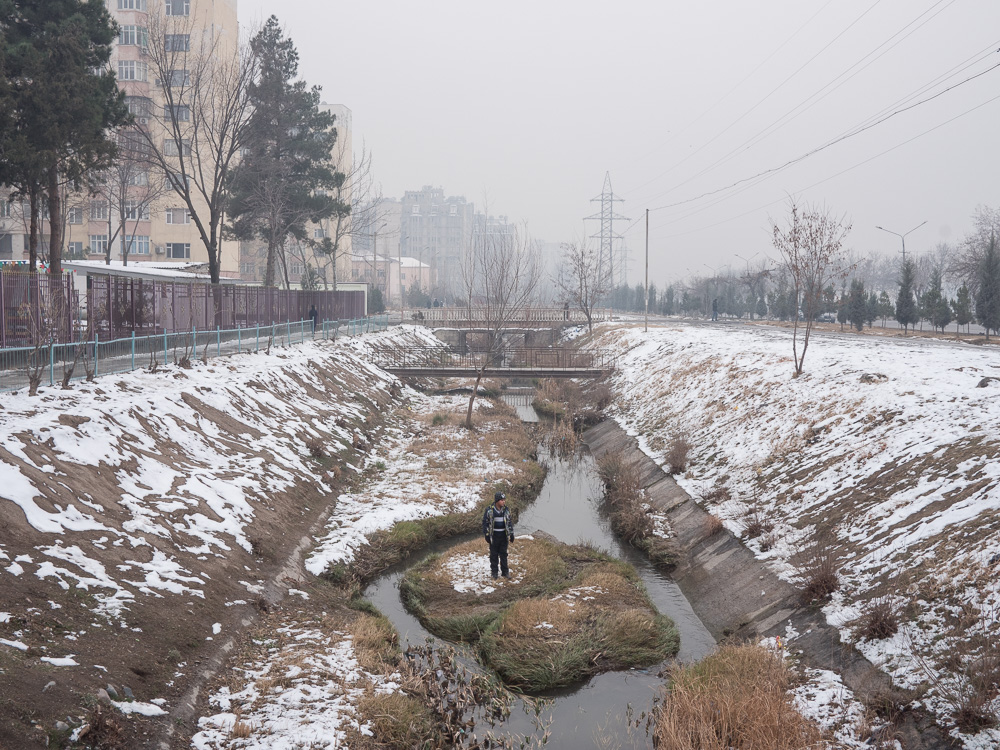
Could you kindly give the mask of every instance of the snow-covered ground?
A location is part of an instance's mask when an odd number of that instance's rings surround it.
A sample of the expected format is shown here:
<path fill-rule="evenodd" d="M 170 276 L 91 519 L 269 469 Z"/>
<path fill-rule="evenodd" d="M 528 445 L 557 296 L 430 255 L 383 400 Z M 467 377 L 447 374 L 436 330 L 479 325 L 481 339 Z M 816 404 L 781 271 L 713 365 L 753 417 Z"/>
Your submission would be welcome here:
<path fill-rule="evenodd" d="M 955 715 L 956 696 L 967 684 L 956 672 L 975 668 L 985 649 L 1000 644 L 1000 561 L 1000 461 L 1000 379 L 1000 364 L 1000 350 L 931 340 L 844 335 L 813 336 L 802 376 L 793 379 L 791 331 L 769 327 L 680 325 L 650 329 L 604 327 L 591 345 L 621 352 L 613 385 L 619 396 L 613 415 L 660 464 L 679 435 L 692 444 L 690 467 L 677 481 L 694 496 L 701 497 L 734 533 L 742 534 L 750 517 L 764 520 L 771 529 L 746 543 L 783 578 L 801 585 L 818 555 L 835 555 L 842 585 L 823 612 L 853 642 L 856 620 L 879 602 L 887 602 L 899 616 L 900 630 L 893 638 L 858 640 L 858 648 L 901 686 L 928 690 L 920 701 L 946 722 Z M 967 748 L 1000 747 L 1000 731 L 989 730 L 961 738 Z"/>

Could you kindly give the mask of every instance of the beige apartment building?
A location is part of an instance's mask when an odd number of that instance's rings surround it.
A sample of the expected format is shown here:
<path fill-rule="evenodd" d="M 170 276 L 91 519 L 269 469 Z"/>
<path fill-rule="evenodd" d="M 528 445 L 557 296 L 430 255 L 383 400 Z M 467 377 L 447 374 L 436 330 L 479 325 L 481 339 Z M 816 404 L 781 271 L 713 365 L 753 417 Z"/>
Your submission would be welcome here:
<path fill-rule="evenodd" d="M 190 71 L 183 67 L 185 60 L 210 46 L 215 56 L 236 55 L 239 35 L 236 0 L 108 0 L 108 9 L 121 28 L 111 61 L 130 110 L 156 141 L 163 143 L 165 154 L 186 145 L 171 143 L 163 124 L 166 114 L 163 99 L 163 87 L 190 81 Z M 144 192 L 164 184 L 164 178 L 153 168 L 136 167 L 126 177 L 137 200 L 126 200 L 126 225 L 124 235 L 114 236 L 118 230 L 117 206 L 105 195 L 68 191 L 65 197 L 64 235 L 64 259 L 104 259 L 110 243 L 112 260 L 121 260 L 123 243 L 129 243 L 128 260 L 187 263 L 208 261 L 207 251 L 182 199 L 166 186 L 149 205 L 142 205 Z M 28 259 L 28 205 L 0 201 L 0 259 Z M 149 57 L 150 34 L 163 34 L 162 46 L 177 53 L 178 68 L 170 70 L 172 80 L 160 80 Z M 237 242 L 223 241 L 220 247 L 220 275 L 231 279 L 239 276 L 239 250 Z M 47 257 L 48 219 L 45 215 L 40 238 L 42 257 Z M 182 121 L 191 115 L 181 107 L 171 115 Z"/>

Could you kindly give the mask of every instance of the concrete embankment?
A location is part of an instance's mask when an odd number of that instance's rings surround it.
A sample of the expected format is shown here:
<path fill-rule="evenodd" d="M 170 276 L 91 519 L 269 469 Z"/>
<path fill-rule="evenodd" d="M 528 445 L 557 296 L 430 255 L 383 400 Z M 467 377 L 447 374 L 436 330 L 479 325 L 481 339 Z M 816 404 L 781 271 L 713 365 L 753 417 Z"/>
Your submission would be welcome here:
<path fill-rule="evenodd" d="M 680 552 L 680 560 L 672 575 L 698 616 L 717 641 L 729 637 L 745 639 L 767 636 L 786 636 L 790 627 L 797 635 L 787 646 L 800 656 L 802 666 L 833 671 L 865 704 L 906 704 L 909 699 L 901 691 L 893 690 L 890 679 L 841 638 L 838 630 L 828 625 L 820 611 L 799 604 L 799 589 L 780 579 L 728 530 L 708 534 L 708 514 L 657 463 L 640 450 L 637 441 L 611 419 L 591 427 L 583 437 L 596 459 L 620 450 L 627 460 L 635 461 L 641 469 L 644 487 L 652 504 L 668 515 Z M 953 743 L 927 716 L 909 711 L 902 715 L 897 736 L 906 750 L 952 747 Z"/>

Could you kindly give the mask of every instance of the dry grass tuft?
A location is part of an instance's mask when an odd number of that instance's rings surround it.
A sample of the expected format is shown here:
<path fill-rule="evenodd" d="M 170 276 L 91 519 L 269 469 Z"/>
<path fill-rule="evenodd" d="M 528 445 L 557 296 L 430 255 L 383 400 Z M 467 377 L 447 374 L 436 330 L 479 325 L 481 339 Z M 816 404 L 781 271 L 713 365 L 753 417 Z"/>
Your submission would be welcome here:
<path fill-rule="evenodd" d="M 704 524 L 704 533 L 706 537 L 711 537 L 719 533 L 724 529 L 724 525 L 722 519 L 713 514 L 708 514 L 705 519 Z"/>
<path fill-rule="evenodd" d="M 880 640 L 891 637 L 898 632 L 900 615 L 899 610 L 890 597 L 879 597 L 867 603 L 862 614 L 854 624 L 854 637 L 860 640 Z"/>
<path fill-rule="evenodd" d="M 698 664 L 681 667 L 675 672 L 656 717 L 655 746 L 675 750 L 797 750 L 820 745 L 820 730 L 795 710 L 787 691 L 791 681 L 791 674 L 781 658 L 767 648 L 749 645 L 725 645 Z"/>
<path fill-rule="evenodd" d="M 349 737 L 350 747 L 383 748 L 390 750 L 409 750 L 425 746 L 425 742 L 434 735 L 434 723 L 430 710 L 417 699 L 404 693 L 397 692 L 386 694 L 368 693 L 358 701 L 358 711 L 362 721 L 369 724 L 373 737 L 366 739 L 359 731 L 357 737 Z"/>
<path fill-rule="evenodd" d="M 398 635 L 391 623 L 385 618 L 381 616 L 362 615 L 353 622 L 350 627 L 355 655 L 360 666 L 367 671 L 373 673 L 381 673 L 396 662 L 398 654 Z"/>
<path fill-rule="evenodd" d="M 578 617 L 574 610 L 564 601 L 556 601 L 540 599 L 528 599 L 515 602 L 508 610 L 504 618 L 503 637 L 519 637 L 539 635 L 539 630 L 544 630 L 544 635 L 564 635 L 576 629 Z M 543 623 L 547 623 L 552 628 L 538 628 Z"/>
<path fill-rule="evenodd" d="M 840 582 L 835 559 L 830 553 L 824 553 L 815 559 L 812 565 L 805 571 L 806 577 L 805 584 L 801 593 L 801 600 L 803 604 L 826 601 L 840 587 Z"/>
<path fill-rule="evenodd" d="M 665 461 L 670 473 L 673 475 L 685 473 L 689 462 L 689 454 L 693 446 L 685 436 L 681 435 L 674 438 L 671 441 L 665 455 Z"/>

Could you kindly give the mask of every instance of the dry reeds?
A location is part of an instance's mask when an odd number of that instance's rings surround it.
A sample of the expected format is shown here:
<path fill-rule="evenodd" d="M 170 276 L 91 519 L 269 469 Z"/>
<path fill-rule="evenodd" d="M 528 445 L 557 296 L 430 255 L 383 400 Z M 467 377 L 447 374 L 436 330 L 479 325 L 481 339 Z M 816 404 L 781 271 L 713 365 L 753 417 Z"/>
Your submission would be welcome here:
<path fill-rule="evenodd" d="M 385 668 L 394 664 L 398 654 L 398 635 L 391 623 L 382 616 L 363 615 L 357 618 L 350 627 L 350 632 L 353 638 L 353 647 L 356 659 L 361 667 L 371 673 L 382 673 Z"/>
<path fill-rule="evenodd" d="M 818 745 L 822 738 L 818 729 L 795 710 L 787 691 L 791 681 L 790 673 L 780 656 L 762 646 L 749 645 L 725 645 L 698 664 L 682 667 L 675 672 L 656 717 L 655 746 L 675 750 L 797 750 Z"/>

